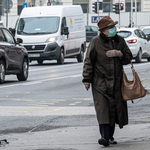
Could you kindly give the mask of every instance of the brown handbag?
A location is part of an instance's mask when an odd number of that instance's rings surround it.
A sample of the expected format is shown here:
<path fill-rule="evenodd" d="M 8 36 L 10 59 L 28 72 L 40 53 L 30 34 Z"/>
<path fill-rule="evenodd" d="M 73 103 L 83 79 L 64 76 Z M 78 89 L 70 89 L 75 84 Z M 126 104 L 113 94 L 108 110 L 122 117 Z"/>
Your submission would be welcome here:
<path fill-rule="evenodd" d="M 143 86 L 142 85 L 139 77 L 133 66 L 132 62 L 131 61 L 131 67 L 133 75 L 133 80 L 131 81 L 128 80 L 126 75 L 123 69 L 122 85 L 121 91 L 122 93 L 122 100 L 124 101 L 131 100 L 133 104 L 133 99 L 136 99 L 144 97 L 146 94 L 146 92 Z"/>

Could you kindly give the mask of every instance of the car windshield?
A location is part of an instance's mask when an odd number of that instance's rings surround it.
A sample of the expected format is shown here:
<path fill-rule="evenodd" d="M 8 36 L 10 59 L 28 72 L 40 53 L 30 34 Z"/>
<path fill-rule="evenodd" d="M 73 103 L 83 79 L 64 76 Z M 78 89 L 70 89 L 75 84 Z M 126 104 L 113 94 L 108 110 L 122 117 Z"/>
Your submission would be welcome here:
<path fill-rule="evenodd" d="M 117 34 L 122 37 L 125 38 L 129 37 L 132 33 L 133 32 L 127 31 L 117 31 Z"/>
<path fill-rule="evenodd" d="M 143 30 L 144 34 L 150 34 L 150 27 L 149 29 L 145 29 Z"/>
<path fill-rule="evenodd" d="M 29 35 L 30 33 L 30 35 L 43 34 L 47 34 L 56 33 L 58 31 L 59 23 L 60 18 L 58 17 L 33 17 L 31 18 L 21 18 L 19 21 L 17 32 L 19 34 Z"/>
<path fill-rule="evenodd" d="M 98 32 L 98 28 L 93 26 L 86 26 L 86 31 L 97 32 Z"/>

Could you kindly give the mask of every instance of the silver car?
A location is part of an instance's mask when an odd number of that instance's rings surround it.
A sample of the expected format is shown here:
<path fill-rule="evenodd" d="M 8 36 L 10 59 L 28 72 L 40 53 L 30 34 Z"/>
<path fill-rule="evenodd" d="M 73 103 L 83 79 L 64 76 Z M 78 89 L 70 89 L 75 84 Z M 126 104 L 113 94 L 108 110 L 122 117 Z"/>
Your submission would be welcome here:
<path fill-rule="evenodd" d="M 140 29 L 136 28 L 122 28 L 117 30 L 117 34 L 123 37 L 124 37 L 125 40 L 133 55 L 133 57 L 136 61 L 137 62 L 141 62 L 142 60 L 142 58 L 146 58 L 149 62 L 150 60 L 150 40 Z"/>

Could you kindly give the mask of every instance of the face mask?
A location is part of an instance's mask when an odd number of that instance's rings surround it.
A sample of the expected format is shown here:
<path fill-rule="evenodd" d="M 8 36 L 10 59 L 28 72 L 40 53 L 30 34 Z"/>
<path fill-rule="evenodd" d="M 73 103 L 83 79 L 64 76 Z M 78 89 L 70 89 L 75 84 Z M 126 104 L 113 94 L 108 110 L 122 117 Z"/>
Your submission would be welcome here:
<path fill-rule="evenodd" d="M 109 31 L 109 35 L 110 37 L 114 37 L 116 34 L 116 27 L 112 28 L 108 30 Z"/>

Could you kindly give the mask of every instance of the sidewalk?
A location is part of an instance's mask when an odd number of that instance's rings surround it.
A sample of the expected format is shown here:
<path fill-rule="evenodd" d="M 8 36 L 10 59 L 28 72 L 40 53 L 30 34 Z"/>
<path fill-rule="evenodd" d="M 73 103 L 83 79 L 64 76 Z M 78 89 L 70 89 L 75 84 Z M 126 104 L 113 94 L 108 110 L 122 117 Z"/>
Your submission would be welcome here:
<path fill-rule="evenodd" d="M 147 79 L 141 80 L 143 86 L 147 92 L 147 94 L 150 94 L 150 78 L 145 78 Z"/>
<path fill-rule="evenodd" d="M 83 126 L 81 127 L 74 127 L 58 129 L 53 130 L 43 131 L 31 133 L 13 134 L 7 135 L 7 139 L 9 143 L 4 147 L 0 147 L 0 150 L 53 150 L 98 150 L 103 149 L 104 147 L 98 144 L 97 142 L 100 137 L 99 134 L 98 130 L 98 126 Z M 115 138 L 118 142 L 118 144 L 116 145 L 112 145 L 109 147 L 105 148 L 106 149 L 106 150 L 111 148 L 111 150 L 118 150 L 122 149 L 127 150 L 127 149 L 134 150 L 149 150 L 150 144 L 150 134 L 149 132 L 150 128 L 150 124 L 138 124 L 136 125 L 128 125 L 124 127 L 124 128 L 120 130 L 118 126 L 116 127 Z"/>
<path fill-rule="evenodd" d="M 103 146 L 99 145 L 97 141 L 100 138 L 98 126 L 94 124 L 93 126 L 81 126 L 65 128 L 62 128 L 51 130 L 35 132 L 22 133 L 18 134 L 9 134 L 2 136 L 0 136 L 0 139 L 6 139 L 10 143 L 0 147 L 0 150 L 99 150 L 104 148 Z M 150 148 L 150 123 L 146 124 L 130 124 L 121 129 L 117 126 L 116 127 L 115 135 L 114 136 L 118 143 L 117 145 L 110 145 L 109 147 L 105 147 L 105 150 L 109 149 L 114 150 L 121 150 L 119 149 L 128 150 L 149 150 Z M 147 90 L 150 91 L 150 78 L 143 80 L 142 83 Z"/>

